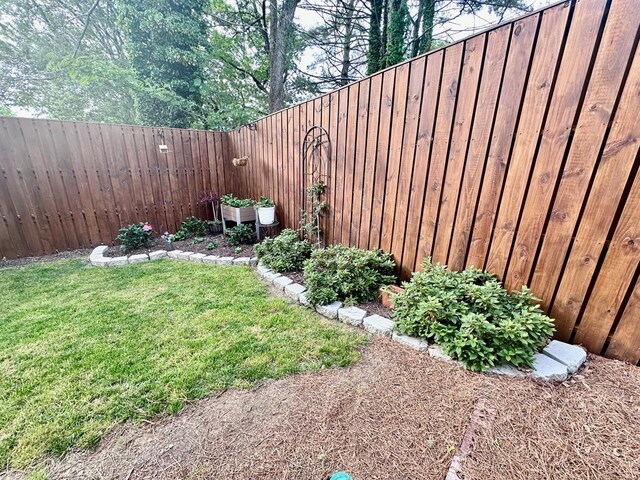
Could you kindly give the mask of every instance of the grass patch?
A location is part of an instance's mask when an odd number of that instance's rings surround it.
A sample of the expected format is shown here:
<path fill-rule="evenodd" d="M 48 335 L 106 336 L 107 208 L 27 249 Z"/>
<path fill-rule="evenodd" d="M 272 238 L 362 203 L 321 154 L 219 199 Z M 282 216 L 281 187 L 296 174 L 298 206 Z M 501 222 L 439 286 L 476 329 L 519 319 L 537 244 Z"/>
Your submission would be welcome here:
<path fill-rule="evenodd" d="M 25 467 L 46 454 L 60 455 L 73 446 L 89 447 L 118 422 L 138 421 L 163 412 L 176 413 L 188 402 L 226 387 L 247 387 L 262 379 L 331 366 L 346 366 L 360 358 L 356 347 L 364 343 L 364 337 L 345 328 L 328 323 L 307 310 L 267 296 L 266 288 L 248 267 L 213 267 L 184 262 L 161 261 L 107 269 L 91 268 L 76 260 L 0 270 L 0 467 Z"/>

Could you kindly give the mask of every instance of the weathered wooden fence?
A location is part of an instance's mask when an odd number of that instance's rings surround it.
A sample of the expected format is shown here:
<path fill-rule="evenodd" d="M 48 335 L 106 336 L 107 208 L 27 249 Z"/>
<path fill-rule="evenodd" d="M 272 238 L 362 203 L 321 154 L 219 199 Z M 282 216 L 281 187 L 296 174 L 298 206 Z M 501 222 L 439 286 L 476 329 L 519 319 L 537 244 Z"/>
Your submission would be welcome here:
<path fill-rule="evenodd" d="M 637 53 L 640 10 L 635 0 L 582 0 L 555 5 L 400 65 L 313 100 L 276 113 L 229 134 L 233 154 L 249 156 L 249 166 L 234 169 L 231 186 L 237 194 L 249 196 L 270 195 L 278 204 L 277 214 L 286 226 L 297 226 L 302 201 L 301 146 L 306 131 L 315 124 L 328 130 L 331 142 L 331 164 L 325 232 L 327 241 L 392 252 L 405 279 L 429 256 L 458 270 L 472 264 L 497 274 L 510 289 L 527 283 L 542 300 L 544 308 L 556 319 L 559 339 L 581 342 L 592 351 L 636 362 L 640 359 L 640 179 L 638 175 L 640 122 L 640 57 Z"/>
<path fill-rule="evenodd" d="M 208 216 L 207 206 L 198 204 L 200 195 L 206 190 L 225 191 L 224 165 L 228 149 L 227 134 L 216 132 L 0 117 L 0 258 L 43 254 L 57 251 L 112 243 L 120 227 L 139 221 L 149 221 L 157 232 L 175 231 L 181 222 L 190 215 Z M 161 153 L 158 145 L 167 145 L 168 153 Z"/>

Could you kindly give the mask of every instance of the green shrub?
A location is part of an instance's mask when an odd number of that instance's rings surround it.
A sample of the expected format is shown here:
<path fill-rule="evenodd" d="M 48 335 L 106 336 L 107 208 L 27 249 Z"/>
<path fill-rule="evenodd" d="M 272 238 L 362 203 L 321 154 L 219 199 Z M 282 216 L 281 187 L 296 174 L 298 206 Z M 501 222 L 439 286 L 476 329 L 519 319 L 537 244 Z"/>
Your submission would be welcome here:
<path fill-rule="evenodd" d="M 285 229 L 277 236 L 273 238 L 267 237 L 260 243 L 254 246 L 254 250 L 260 261 L 274 271 L 279 272 L 287 272 L 299 270 L 303 268 L 304 261 L 309 258 L 312 248 L 308 241 L 300 239 L 297 232 L 291 229 Z"/>
<path fill-rule="evenodd" d="M 253 236 L 253 229 L 247 224 L 239 224 L 226 230 L 226 238 L 227 242 L 231 245 L 235 245 L 246 244 L 251 243 Z"/>
<path fill-rule="evenodd" d="M 140 248 L 150 247 L 151 237 L 152 239 L 153 228 L 147 222 L 141 222 L 136 224 L 132 224 L 119 230 L 119 234 L 116 238 L 121 244 L 121 249 L 126 252 Z"/>
<path fill-rule="evenodd" d="M 324 305 L 340 299 L 350 304 L 374 300 L 377 296 L 379 287 L 395 281 L 394 271 L 395 263 L 392 256 L 380 250 L 362 250 L 352 247 L 337 245 L 328 248 L 314 250 L 304 265 L 304 278 L 307 289 L 307 298 L 313 305 Z"/>
<path fill-rule="evenodd" d="M 218 246 L 217 242 L 213 241 L 207 244 L 205 248 L 208 250 L 213 250 L 217 248 Z"/>
<path fill-rule="evenodd" d="M 260 196 L 259 200 L 255 202 L 255 207 L 259 208 L 263 208 L 274 207 L 275 203 L 270 199 L 269 198 L 264 196 Z"/>
<path fill-rule="evenodd" d="M 520 367 L 531 367 L 534 353 L 546 343 L 554 331 L 553 321 L 542 312 L 535 298 L 526 287 L 509 294 L 492 274 L 475 268 L 470 268 L 462 272 L 449 271 L 445 265 L 433 265 L 428 258 L 423 265 L 423 271 L 414 274 L 410 282 L 404 284 L 404 291 L 394 297 L 393 315 L 398 333 L 434 340 L 452 358 L 462 361 L 470 370 L 483 371 L 493 366 L 508 363 Z"/>
<path fill-rule="evenodd" d="M 177 241 L 183 240 L 189 238 L 205 235 L 208 233 L 208 222 L 204 220 L 199 219 L 194 216 L 192 216 L 183 221 L 180 228 L 174 235 L 172 240 Z"/>
<path fill-rule="evenodd" d="M 220 199 L 220 201 L 223 205 L 236 208 L 241 208 L 253 206 L 254 202 L 252 199 L 240 199 L 236 197 L 232 194 L 224 194 Z"/>

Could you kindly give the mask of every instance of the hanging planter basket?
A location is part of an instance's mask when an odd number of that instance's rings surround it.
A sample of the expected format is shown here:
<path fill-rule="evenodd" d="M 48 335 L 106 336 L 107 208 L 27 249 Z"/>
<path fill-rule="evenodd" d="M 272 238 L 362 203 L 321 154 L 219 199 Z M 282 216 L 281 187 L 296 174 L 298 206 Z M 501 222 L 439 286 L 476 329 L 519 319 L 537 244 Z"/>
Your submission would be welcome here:
<path fill-rule="evenodd" d="M 243 157 L 231 159 L 234 166 L 246 166 L 248 162 L 248 157 L 246 156 Z"/>

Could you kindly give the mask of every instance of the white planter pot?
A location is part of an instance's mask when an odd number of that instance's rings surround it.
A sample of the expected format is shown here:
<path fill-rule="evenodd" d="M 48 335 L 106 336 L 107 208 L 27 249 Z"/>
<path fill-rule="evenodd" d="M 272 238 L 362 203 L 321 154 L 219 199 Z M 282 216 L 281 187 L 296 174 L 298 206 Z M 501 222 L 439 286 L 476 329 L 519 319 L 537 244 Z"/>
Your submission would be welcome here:
<path fill-rule="evenodd" d="M 265 225 L 269 225 L 274 223 L 275 219 L 275 207 L 259 207 L 258 210 L 258 215 L 260 224 Z"/>

